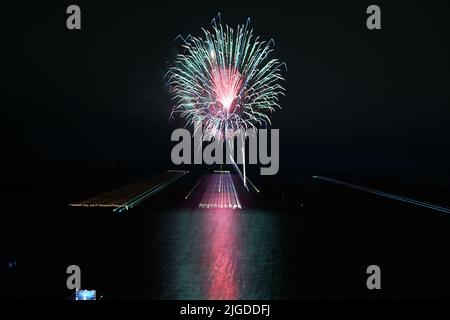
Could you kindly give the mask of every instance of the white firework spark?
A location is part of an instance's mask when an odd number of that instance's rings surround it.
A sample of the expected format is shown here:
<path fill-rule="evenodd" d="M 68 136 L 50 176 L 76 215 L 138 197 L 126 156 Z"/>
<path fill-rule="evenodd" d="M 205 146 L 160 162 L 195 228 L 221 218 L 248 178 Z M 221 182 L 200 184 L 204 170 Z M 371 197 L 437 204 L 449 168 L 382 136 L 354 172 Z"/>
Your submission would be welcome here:
<path fill-rule="evenodd" d="M 270 124 L 270 114 L 280 107 L 279 102 L 279 96 L 284 94 L 285 89 L 280 83 L 285 79 L 281 76 L 286 64 L 274 58 L 268 58 L 273 50 L 273 41 L 263 41 L 253 35 L 253 30 L 249 28 L 249 19 L 245 25 L 239 25 L 235 31 L 226 25 L 225 27 L 214 19 L 212 23 L 212 31 L 203 29 L 204 37 L 194 37 L 190 36 L 183 40 L 182 53 L 178 54 L 173 65 L 169 67 L 168 75 L 168 86 L 173 95 L 175 103 L 172 111 L 179 114 L 186 119 L 188 125 L 201 123 L 204 131 L 220 139 L 224 137 L 224 133 L 244 129 L 252 128 L 256 130 L 260 126 Z"/>

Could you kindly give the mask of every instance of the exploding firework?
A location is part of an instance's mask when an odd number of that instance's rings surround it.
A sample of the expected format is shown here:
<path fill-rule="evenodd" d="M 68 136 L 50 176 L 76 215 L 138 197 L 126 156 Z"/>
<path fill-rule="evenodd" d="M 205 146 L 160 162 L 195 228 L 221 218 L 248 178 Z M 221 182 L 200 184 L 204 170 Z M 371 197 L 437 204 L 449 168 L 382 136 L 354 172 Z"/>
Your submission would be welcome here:
<path fill-rule="evenodd" d="M 249 18 L 245 25 L 238 25 L 236 30 L 220 24 L 220 16 L 212 21 L 212 30 L 203 29 L 204 37 L 181 37 L 182 43 L 181 52 L 177 56 L 174 63 L 168 70 L 168 86 L 173 95 L 175 103 L 171 114 L 179 114 L 197 130 L 201 127 L 205 136 L 230 141 L 237 133 L 251 129 L 256 131 L 258 127 L 270 124 L 270 114 L 280 107 L 279 96 L 284 94 L 285 89 L 281 84 L 284 80 L 282 73 L 286 67 L 285 63 L 270 57 L 274 44 L 273 40 L 264 41 L 253 35 L 253 30 L 249 28 Z M 246 187 L 245 160 L 245 152 L 242 152 L 243 162 L 243 177 L 232 157 L 231 158 Z"/>
<path fill-rule="evenodd" d="M 190 36 L 182 40 L 182 51 L 168 71 L 168 86 L 173 95 L 174 102 L 173 113 L 177 113 L 187 120 L 188 124 L 201 124 L 204 131 L 219 139 L 223 137 L 225 132 L 231 132 L 242 129 L 252 128 L 256 130 L 259 126 L 270 124 L 270 114 L 280 107 L 279 102 L 279 96 L 284 94 L 282 73 L 285 67 L 284 63 L 269 57 L 273 50 L 273 40 L 263 41 L 253 35 L 253 30 L 249 28 L 249 19 L 245 25 L 239 25 L 236 31 L 214 19 L 211 31 L 203 29 L 204 37 L 194 37 Z"/>

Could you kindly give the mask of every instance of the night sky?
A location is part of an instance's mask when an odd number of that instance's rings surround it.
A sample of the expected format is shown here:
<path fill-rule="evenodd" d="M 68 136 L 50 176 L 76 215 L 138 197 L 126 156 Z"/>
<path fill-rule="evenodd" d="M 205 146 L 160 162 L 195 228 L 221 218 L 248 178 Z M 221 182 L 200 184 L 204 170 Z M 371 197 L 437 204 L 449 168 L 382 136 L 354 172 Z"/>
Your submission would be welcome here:
<path fill-rule="evenodd" d="M 33 2 L 3 5 L 1 24 L 2 121 L 1 130 L 2 143 L 1 172 L 10 176 L 53 176 L 74 174 L 89 166 L 141 166 L 158 169 L 168 168 L 170 161 L 170 132 L 178 123 L 168 121 L 171 103 L 163 77 L 176 52 L 175 38 L 180 34 L 201 35 L 201 27 L 208 27 L 211 20 L 220 12 L 224 23 L 235 26 L 250 17 L 253 30 L 266 40 L 275 39 L 275 56 L 287 63 L 286 83 L 287 95 L 281 101 L 283 109 L 273 115 L 273 128 L 280 128 L 281 163 L 280 174 L 304 168 L 348 174 L 387 176 L 397 176 L 417 184 L 428 183 L 448 189 L 448 173 L 450 132 L 449 125 L 449 4 L 405 1 L 392 3 L 377 1 L 382 13 L 382 30 L 370 31 L 366 28 L 366 9 L 373 1 L 363 1 L 346 4 L 338 1 L 300 2 L 223 1 L 141 2 L 60 1 L 54 4 Z M 66 28 L 66 7 L 71 4 L 79 4 L 82 12 L 82 30 L 72 32 Z"/>
<path fill-rule="evenodd" d="M 450 170 L 449 1 L 242 1 L 92 1 L 64 0 L 2 3 L 0 23 L 1 124 L 0 191 L 0 277 L 4 295 L 28 298 L 42 297 L 64 299 L 70 294 L 66 287 L 66 266 L 76 263 L 82 266 L 85 284 L 110 298 L 186 298 L 176 294 L 179 288 L 187 289 L 186 296 L 192 298 L 211 277 L 202 264 L 209 251 L 212 261 L 235 262 L 245 298 L 358 298 L 449 297 L 449 216 L 436 211 L 317 179 L 313 175 L 323 176 L 450 208 Z M 169 120 L 172 104 L 164 77 L 179 48 L 174 40 L 180 35 L 201 35 L 220 11 L 223 23 L 235 27 L 251 17 L 251 27 L 263 40 L 275 39 L 274 57 L 287 63 L 286 94 L 279 102 L 283 108 L 272 115 L 272 128 L 280 129 L 280 167 L 277 176 L 258 176 L 252 166 L 247 174 L 261 190 L 258 194 L 238 191 L 244 205 L 240 215 L 210 215 L 197 207 L 204 190 L 214 190 L 203 167 L 182 167 L 193 172 L 135 207 L 129 214 L 119 215 L 73 208 L 69 204 L 177 167 L 170 160 L 172 130 L 183 125 L 185 121 Z M 383 290 L 380 295 L 366 289 L 366 269 L 372 263 L 383 267 Z M 81 6 L 81 30 L 66 29 L 66 8 L 73 3 Z M 366 8 L 374 3 L 381 7 L 381 30 L 366 29 Z M 201 178 L 207 176 L 188 200 L 184 197 Z M 233 248 L 234 236 L 242 240 L 242 250 Z M 222 278 L 217 276 L 217 288 L 222 289 Z"/>

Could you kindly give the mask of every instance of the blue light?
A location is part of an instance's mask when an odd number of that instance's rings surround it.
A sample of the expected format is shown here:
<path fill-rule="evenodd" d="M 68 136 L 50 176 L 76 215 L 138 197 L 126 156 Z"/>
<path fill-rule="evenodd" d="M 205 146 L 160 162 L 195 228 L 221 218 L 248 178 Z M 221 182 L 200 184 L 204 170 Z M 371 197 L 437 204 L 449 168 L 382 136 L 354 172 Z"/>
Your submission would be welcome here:
<path fill-rule="evenodd" d="M 76 292 L 75 300 L 96 300 L 96 290 L 85 290 L 77 289 Z"/>
<path fill-rule="evenodd" d="M 10 269 L 14 269 L 16 266 L 16 261 L 14 258 L 12 259 L 8 262 L 8 268 Z"/>

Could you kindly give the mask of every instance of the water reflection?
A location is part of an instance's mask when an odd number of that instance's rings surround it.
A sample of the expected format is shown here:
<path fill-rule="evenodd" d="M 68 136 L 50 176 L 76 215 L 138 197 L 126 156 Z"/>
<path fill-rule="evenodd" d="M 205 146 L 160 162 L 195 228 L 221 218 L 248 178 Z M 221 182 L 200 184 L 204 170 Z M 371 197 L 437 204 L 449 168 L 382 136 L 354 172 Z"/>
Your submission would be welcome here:
<path fill-rule="evenodd" d="M 242 250 L 238 232 L 239 232 L 238 221 L 239 211 L 228 209 L 214 209 L 203 211 L 205 223 L 202 232 L 204 232 L 206 247 L 207 245 L 207 253 L 205 261 L 206 265 L 205 267 L 208 271 L 208 277 L 206 285 L 208 299 L 239 299 L 239 276 L 242 272 L 243 265 L 238 265 Z"/>
<path fill-rule="evenodd" d="M 162 280 L 156 287 L 152 286 L 154 291 L 152 295 L 162 299 L 276 299 L 280 297 L 280 276 L 282 272 L 280 267 L 282 255 L 279 233 L 279 216 L 267 212 L 229 209 L 198 209 L 194 210 L 182 210 L 164 213 L 164 220 L 156 243 L 161 253 L 155 260 L 156 264 L 155 269 L 159 274 L 154 277 Z"/>

